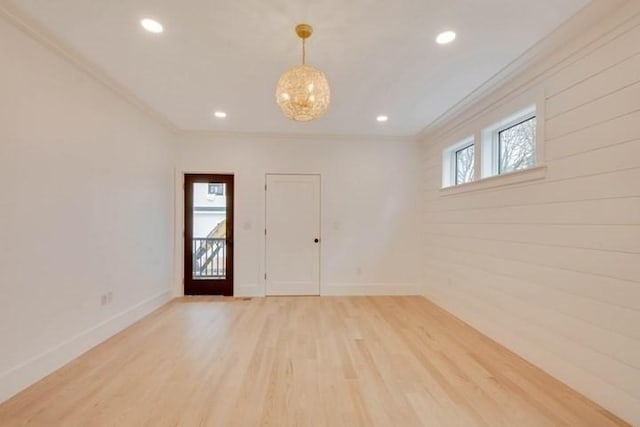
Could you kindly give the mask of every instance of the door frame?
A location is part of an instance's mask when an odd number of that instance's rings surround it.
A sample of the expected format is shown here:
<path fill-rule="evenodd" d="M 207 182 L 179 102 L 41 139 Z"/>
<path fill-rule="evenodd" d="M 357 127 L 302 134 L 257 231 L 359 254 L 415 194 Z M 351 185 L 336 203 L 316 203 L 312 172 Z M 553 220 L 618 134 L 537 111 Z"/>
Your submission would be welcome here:
<path fill-rule="evenodd" d="M 267 227 L 267 182 L 268 176 L 274 175 L 287 176 L 319 176 L 319 216 L 318 231 L 320 242 L 319 242 L 318 265 L 318 296 L 323 296 L 323 277 L 322 273 L 323 259 L 322 255 L 323 245 L 323 231 L 322 227 L 323 211 L 323 182 L 321 173 L 297 173 L 275 172 L 267 172 L 264 176 L 264 232 L 263 236 L 264 240 L 263 250 L 264 254 L 263 261 L 264 268 L 263 283 L 263 295 L 268 297 L 267 286 Z"/>
<path fill-rule="evenodd" d="M 186 171 L 181 173 L 183 181 L 183 210 L 183 245 L 182 249 L 183 255 L 183 284 L 182 289 L 184 295 L 220 295 L 217 293 L 211 293 L 202 286 L 196 286 L 197 281 L 187 279 L 188 272 L 192 262 L 191 246 L 190 237 L 193 231 L 193 220 L 192 215 L 193 193 L 187 190 L 187 185 L 200 182 L 219 181 L 226 183 L 227 211 L 227 231 L 226 229 L 227 246 L 226 277 L 223 286 L 221 295 L 228 296 L 233 296 L 235 288 L 234 273 L 235 266 L 234 263 L 234 226 L 235 218 L 234 214 L 235 194 L 235 175 L 231 173 L 186 172 Z M 192 179 L 188 180 L 187 175 Z M 191 215 L 187 214 L 191 211 Z"/>

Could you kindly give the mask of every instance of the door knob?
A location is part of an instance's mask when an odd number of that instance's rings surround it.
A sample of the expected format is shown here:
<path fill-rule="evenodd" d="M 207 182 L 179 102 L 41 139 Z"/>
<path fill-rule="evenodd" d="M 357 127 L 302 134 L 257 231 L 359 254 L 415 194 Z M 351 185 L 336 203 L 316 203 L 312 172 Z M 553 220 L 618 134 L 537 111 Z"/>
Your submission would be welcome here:
<path fill-rule="evenodd" d="M 316 237 L 314 240 L 315 243 L 318 243 L 319 241 L 318 237 L 317 239 Z"/>

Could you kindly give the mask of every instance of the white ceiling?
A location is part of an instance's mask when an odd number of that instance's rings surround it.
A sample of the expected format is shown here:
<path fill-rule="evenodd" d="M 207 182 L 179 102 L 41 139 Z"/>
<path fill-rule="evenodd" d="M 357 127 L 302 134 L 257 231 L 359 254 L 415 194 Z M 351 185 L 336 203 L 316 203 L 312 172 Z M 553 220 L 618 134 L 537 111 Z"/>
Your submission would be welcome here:
<path fill-rule="evenodd" d="M 414 135 L 587 4 L 588 0 L 195 0 L 14 0 L 18 7 L 102 69 L 181 129 L 269 133 Z M 280 74 L 300 61 L 300 45 L 293 29 L 298 22 L 309 22 L 316 30 L 308 45 L 308 62 L 324 70 L 332 85 L 332 103 L 325 117 L 312 123 L 297 123 L 283 117 L 275 101 L 275 85 Z M 164 24 L 165 32 L 159 35 L 148 34 L 138 25 L 142 17 L 152 17 Z M 443 29 L 455 29 L 459 37 L 451 46 L 435 45 L 434 37 Z M 229 117 L 224 120 L 214 119 L 213 110 L 225 110 Z M 374 120 L 378 114 L 389 114 L 390 121 L 382 125 Z"/>

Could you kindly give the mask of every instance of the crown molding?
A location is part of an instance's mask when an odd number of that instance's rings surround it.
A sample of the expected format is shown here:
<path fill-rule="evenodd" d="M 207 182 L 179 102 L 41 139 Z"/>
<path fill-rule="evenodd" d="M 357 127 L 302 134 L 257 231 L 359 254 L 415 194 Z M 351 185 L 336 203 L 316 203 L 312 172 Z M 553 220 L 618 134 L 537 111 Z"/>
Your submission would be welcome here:
<path fill-rule="evenodd" d="M 107 74 L 103 69 L 46 28 L 40 23 L 31 17 L 11 1 L 7 0 L 0 0 L 0 17 L 2 17 L 41 44 L 55 52 L 64 59 L 87 74 L 146 115 L 176 135 L 228 139 L 240 139 L 244 138 L 263 139 L 298 140 L 337 140 L 388 141 L 392 142 L 417 140 L 416 135 L 380 135 L 358 134 L 324 134 L 257 132 L 242 132 L 181 129 L 167 117 L 142 100 L 129 89 Z"/>
<path fill-rule="evenodd" d="M 178 132 L 177 126 L 164 115 L 146 103 L 126 87 L 110 76 L 100 67 L 66 43 L 34 19 L 26 14 L 10 1 L 0 0 L 0 16 L 4 18 L 9 22 L 38 42 L 55 52 L 64 59 L 87 74 L 156 122 L 163 126 L 172 133 Z"/>
<path fill-rule="evenodd" d="M 180 130 L 178 135 L 194 138 L 225 139 L 237 139 L 290 140 L 321 141 L 333 140 L 370 142 L 374 141 L 387 142 L 417 142 L 419 139 L 417 135 L 387 135 L 365 134 L 327 134 L 320 133 L 316 134 L 304 133 L 287 133 L 265 132 L 247 132 L 196 130 Z"/>
<path fill-rule="evenodd" d="M 480 107 L 481 103 L 508 86 L 515 86 L 508 89 L 497 102 L 522 92 L 536 85 L 556 66 L 593 42 L 593 38 L 583 39 L 579 37 L 613 14 L 617 16 L 623 13 L 615 13 L 621 11 L 629 18 L 629 12 L 636 13 L 640 2 L 633 0 L 592 0 L 590 3 L 521 55 L 433 121 L 415 136 L 422 140 L 451 131 L 455 125 L 468 117 L 470 112 Z M 536 73 L 523 82 L 517 81 L 537 66 Z"/>
<path fill-rule="evenodd" d="M 58 37 L 24 12 L 10 0 L 0 0 L 0 15 L 38 42 L 54 51 L 66 60 L 99 82 L 136 108 L 174 134 L 184 136 L 232 139 L 250 138 L 259 139 L 303 140 L 344 140 L 412 142 L 422 140 L 447 131 L 483 101 L 524 74 L 533 67 L 545 62 L 562 47 L 572 46 L 572 50 L 561 58 L 565 59 L 586 46 L 588 41 L 578 46 L 573 43 L 577 37 L 616 9 L 639 9 L 637 0 L 594 0 L 555 30 L 489 79 L 415 135 L 338 134 L 279 133 L 275 132 L 243 132 L 181 129 L 167 117 L 141 99 L 129 89 L 110 76 L 100 67 Z M 532 86 L 542 78 L 547 72 L 562 60 L 556 60 L 527 82 L 513 89 L 505 98 L 514 93 L 523 91 Z"/>

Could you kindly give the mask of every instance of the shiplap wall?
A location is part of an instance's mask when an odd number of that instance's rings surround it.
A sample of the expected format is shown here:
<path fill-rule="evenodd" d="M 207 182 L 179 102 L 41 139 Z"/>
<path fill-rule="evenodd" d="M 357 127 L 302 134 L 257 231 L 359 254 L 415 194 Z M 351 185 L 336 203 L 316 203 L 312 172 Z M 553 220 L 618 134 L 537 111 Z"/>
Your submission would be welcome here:
<path fill-rule="evenodd" d="M 553 64 L 533 67 L 454 119 L 423 141 L 424 150 L 426 247 L 425 260 L 425 295 L 464 320 L 569 385 L 635 425 L 640 423 L 640 2 L 630 1 L 580 37 L 580 50 L 558 47 Z M 452 194 L 441 190 L 442 150 L 494 120 L 499 113 L 543 98 L 544 133 L 537 143 L 544 144 L 546 176 L 540 180 L 491 188 Z"/>

